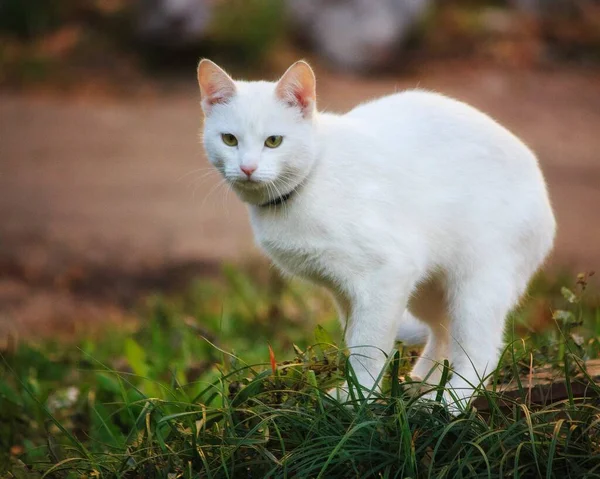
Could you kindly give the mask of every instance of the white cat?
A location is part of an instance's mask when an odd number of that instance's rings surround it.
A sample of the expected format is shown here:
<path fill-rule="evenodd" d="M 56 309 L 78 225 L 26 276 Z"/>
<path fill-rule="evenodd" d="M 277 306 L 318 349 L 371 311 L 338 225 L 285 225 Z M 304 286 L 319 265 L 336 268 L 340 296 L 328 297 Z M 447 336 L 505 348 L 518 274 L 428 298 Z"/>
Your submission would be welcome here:
<path fill-rule="evenodd" d="M 345 329 L 345 338 L 359 383 L 372 389 L 396 340 L 427 344 L 411 375 L 435 384 L 440 381 L 442 361 L 448 357 L 453 371 L 446 400 L 457 399 L 463 406 L 497 365 L 501 351 L 505 319 L 552 248 L 556 225 L 544 180 L 534 154 L 517 138 L 486 115 L 465 104 L 434 93 L 416 90 L 398 93 L 365 103 L 342 115 L 317 112 L 314 71 L 303 60 L 292 65 L 277 83 L 234 81 L 212 61 L 201 60 L 197 71 L 204 117 L 204 145 L 210 161 L 249 208 L 251 222 L 258 243 L 282 270 L 327 287 L 335 297 Z"/>

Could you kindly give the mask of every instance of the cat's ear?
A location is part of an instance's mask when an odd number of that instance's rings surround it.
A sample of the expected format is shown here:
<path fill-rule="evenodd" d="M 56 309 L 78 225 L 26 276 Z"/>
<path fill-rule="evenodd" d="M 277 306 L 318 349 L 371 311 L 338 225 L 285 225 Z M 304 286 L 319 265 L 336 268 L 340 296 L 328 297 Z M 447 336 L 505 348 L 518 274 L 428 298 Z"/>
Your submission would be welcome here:
<path fill-rule="evenodd" d="M 276 94 L 279 99 L 291 106 L 299 108 L 305 118 L 311 117 L 316 107 L 316 82 L 314 73 L 311 67 L 304 61 L 300 60 L 295 63 L 286 71 L 277 84 L 276 89 Z"/>
<path fill-rule="evenodd" d="M 236 91 L 235 83 L 226 72 L 213 62 L 207 59 L 202 59 L 199 64 L 197 72 L 198 82 L 200 88 L 202 109 L 206 115 L 210 112 L 211 107 L 216 104 L 226 103 L 235 95 Z"/>

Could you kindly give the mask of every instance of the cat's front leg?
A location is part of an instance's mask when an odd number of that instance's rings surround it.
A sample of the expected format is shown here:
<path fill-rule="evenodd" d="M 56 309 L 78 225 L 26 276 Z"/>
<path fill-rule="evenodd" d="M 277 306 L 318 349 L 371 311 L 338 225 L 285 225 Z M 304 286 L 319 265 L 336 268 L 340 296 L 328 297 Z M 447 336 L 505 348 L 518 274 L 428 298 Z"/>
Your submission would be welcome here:
<path fill-rule="evenodd" d="M 364 278 L 352 285 L 352 294 L 349 298 L 349 308 L 348 317 L 345 325 L 345 340 L 350 356 L 349 361 L 359 385 L 368 391 L 372 390 L 379 378 L 386 363 L 388 355 L 392 352 L 394 346 L 398 324 L 406 308 L 413 283 L 409 278 L 398 277 L 397 270 L 392 271 L 386 270 Z M 348 386 L 345 382 L 337 392 L 337 397 L 342 401 L 348 398 Z"/>

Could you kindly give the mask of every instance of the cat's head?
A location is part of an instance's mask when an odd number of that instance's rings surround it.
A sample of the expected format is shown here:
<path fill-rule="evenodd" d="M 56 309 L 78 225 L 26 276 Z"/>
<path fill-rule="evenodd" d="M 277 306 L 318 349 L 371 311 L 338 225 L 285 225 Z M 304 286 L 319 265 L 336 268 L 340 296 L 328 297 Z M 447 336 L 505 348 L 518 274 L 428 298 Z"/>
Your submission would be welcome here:
<path fill-rule="evenodd" d="M 307 63 L 300 61 L 291 66 L 278 82 L 245 82 L 232 80 L 230 76 L 213 62 L 205 59 L 200 62 L 198 72 L 202 109 L 205 115 L 204 128 L 204 144 L 209 160 L 219 171 L 244 202 L 255 204 L 264 204 L 295 189 L 309 174 L 315 160 L 315 137 L 316 97 L 314 73 Z"/>

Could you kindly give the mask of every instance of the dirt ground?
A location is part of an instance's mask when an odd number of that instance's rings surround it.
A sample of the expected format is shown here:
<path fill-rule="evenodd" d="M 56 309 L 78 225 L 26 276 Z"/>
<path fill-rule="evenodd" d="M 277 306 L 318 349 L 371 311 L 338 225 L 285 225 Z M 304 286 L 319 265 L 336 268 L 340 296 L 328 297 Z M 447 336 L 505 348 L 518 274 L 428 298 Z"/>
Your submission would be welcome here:
<path fill-rule="evenodd" d="M 167 94 L 153 98 L 68 98 L 0 93 L 0 338 L 8 333 L 37 335 L 47 331 L 75 331 L 80 320 L 88 324 L 120 317 L 139 295 L 154 289 L 178 289 L 194 274 L 217 271 L 222 260 L 244 261 L 257 256 L 243 204 L 219 186 L 219 178 L 209 170 L 197 137 L 201 119 L 193 71 L 189 79 Z M 537 152 L 548 182 L 559 223 L 559 234 L 550 267 L 567 267 L 573 270 L 598 270 L 600 266 L 600 71 L 581 71 L 565 68 L 542 71 L 523 71 L 489 66 L 431 65 L 401 77 L 361 79 L 318 72 L 319 108 L 343 112 L 359 102 L 400 89 L 417 87 L 435 90 L 466 101 L 492 115 L 527 142 Z"/>

